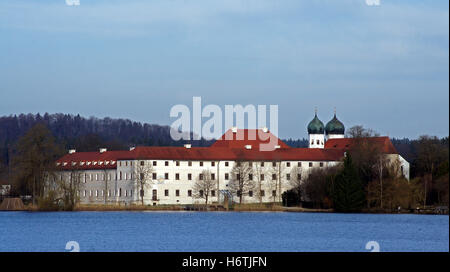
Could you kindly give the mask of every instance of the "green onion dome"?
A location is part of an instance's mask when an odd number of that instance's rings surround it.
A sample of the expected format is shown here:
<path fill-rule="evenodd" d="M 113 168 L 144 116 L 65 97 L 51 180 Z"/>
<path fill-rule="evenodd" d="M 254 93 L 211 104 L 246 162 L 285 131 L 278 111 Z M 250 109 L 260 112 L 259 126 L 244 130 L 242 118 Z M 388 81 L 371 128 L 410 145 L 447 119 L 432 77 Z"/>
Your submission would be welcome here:
<path fill-rule="evenodd" d="M 311 134 L 323 134 L 324 132 L 324 124 L 318 118 L 316 113 L 314 118 L 308 125 L 308 133 Z"/>
<path fill-rule="evenodd" d="M 337 119 L 336 114 L 335 114 L 333 119 L 331 120 L 326 124 L 325 131 L 327 135 L 330 134 L 344 134 L 345 132 L 345 128 L 342 122 L 341 122 Z"/>

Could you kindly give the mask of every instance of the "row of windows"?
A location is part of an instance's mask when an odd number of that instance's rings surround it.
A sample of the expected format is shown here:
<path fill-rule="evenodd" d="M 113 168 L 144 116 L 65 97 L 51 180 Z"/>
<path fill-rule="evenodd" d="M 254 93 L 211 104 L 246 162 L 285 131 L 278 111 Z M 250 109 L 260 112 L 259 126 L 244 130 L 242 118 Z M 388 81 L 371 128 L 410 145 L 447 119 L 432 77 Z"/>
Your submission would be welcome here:
<path fill-rule="evenodd" d="M 216 192 L 215 190 L 211 190 L 209 196 L 214 197 L 216 196 Z M 164 192 L 164 196 L 167 197 L 169 197 L 170 196 L 169 191 L 167 188 Z M 180 196 L 180 191 L 181 190 L 177 189 L 175 191 L 175 196 L 178 197 Z M 249 197 L 253 197 L 254 196 L 254 192 L 250 190 L 249 192 L 248 190 L 248 195 Z M 188 197 L 192 197 L 192 190 L 187 190 L 187 195 Z M 199 196 L 202 197 L 204 196 L 204 191 L 202 190 L 199 191 Z M 260 194 L 263 198 L 265 195 L 265 191 L 261 189 Z M 272 196 L 276 196 L 276 190 L 272 190 Z M 156 190 L 154 190 L 153 194 L 155 197 L 156 193 Z M 240 192 L 238 192 L 238 197 L 240 194 Z"/>
<path fill-rule="evenodd" d="M 213 161 L 209 163 L 213 168 L 216 164 L 217 163 Z M 259 162 L 260 166 L 263 167 L 265 166 L 266 162 Z M 157 161 L 153 161 L 152 164 L 153 166 L 157 166 L 158 164 L 158 162 Z M 291 162 L 286 162 L 286 167 L 291 167 Z M 199 166 L 204 166 L 204 162 L 203 161 L 199 161 Z M 169 161 L 165 161 L 164 164 L 164 166 L 169 166 Z M 178 166 L 180 166 L 180 161 L 175 161 L 175 165 Z M 143 166 L 145 165 L 145 161 L 140 161 L 140 165 Z M 277 166 L 277 162 L 272 162 L 272 166 L 275 167 Z M 297 166 L 300 167 L 302 166 L 302 162 L 297 162 Z M 192 161 L 188 161 L 188 166 L 192 166 Z M 251 167 L 253 166 L 253 162 L 248 162 L 249 166 Z M 225 162 L 225 166 L 228 167 L 229 165 L 229 161 Z M 313 163 L 311 162 L 309 162 L 309 167 L 313 167 Z M 322 167 L 323 166 L 323 162 L 320 162 L 320 166 Z"/>
<path fill-rule="evenodd" d="M 226 173 L 225 172 L 224 177 L 225 181 L 230 179 L 230 173 Z M 175 180 L 180 180 L 180 174 L 176 172 L 175 176 Z M 249 173 L 248 177 L 249 181 L 254 179 L 254 175 Z M 291 174 L 287 173 L 285 177 L 286 177 L 286 180 L 291 180 Z M 260 180 L 264 181 L 266 175 L 264 174 L 260 174 Z M 155 180 L 157 179 L 157 173 L 152 173 L 152 179 Z M 187 177 L 188 180 L 192 180 L 192 174 L 188 172 Z M 199 177 L 199 181 L 204 179 L 204 176 L 201 172 L 198 177 Z M 210 175 L 211 180 L 215 180 L 216 176 L 214 173 L 211 173 L 211 177 Z M 164 179 L 168 180 L 169 178 L 169 173 L 165 173 L 164 175 Z M 272 180 L 277 180 L 277 174 L 272 174 Z M 297 179 L 301 181 L 301 174 L 297 174 Z M 240 174 L 236 174 L 236 179 L 240 180 Z M 143 174 L 141 174 L 141 179 L 143 179 Z"/>
<path fill-rule="evenodd" d="M 132 197 L 133 195 L 133 190 L 122 190 L 122 188 L 118 189 L 120 190 L 108 190 L 107 196 L 109 197 L 114 196 L 122 197 L 123 196 L 128 197 Z M 81 192 L 79 190 L 78 193 L 80 195 L 82 194 L 83 197 L 87 197 L 87 196 L 91 197 L 95 196 L 96 197 L 104 197 L 105 195 L 105 190 L 85 190 Z"/>
<path fill-rule="evenodd" d="M 122 197 L 123 196 L 128 197 L 132 197 L 133 195 L 133 190 L 123 190 L 123 192 L 121 187 L 119 190 L 108 190 L 107 196 L 109 197 L 114 196 Z M 85 190 L 81 192 L 77 191 L 80 196 L 82 192 L 82 197 L 104 197 L 105 191 L 106 190 Z M 180 190 L 176 188 L 175 193 L 175 197 L 180 197 Z M 209 196 L 214 197 L 216 196 L 216 192 L 215 190 L 211 190 Z M 153 199 L 156 200 L 157 191 L 153 189 Z M 187 195 L 188 197 L 192 197 L 192 190 L 187 190 Z M 252 190 L 248 191 L 248 196 L 252 198 L 254 194 Z M 169 191 L 167 188 L 164 192 L 165 197 L 169 197 Z M 205 191 L 201 190 L 199 192 L 199 196 L 202 197 L 204 196 L 204 192 Z M 263 198 L 265 195 L 265 191 L 261 189 L 260 194 Z M 272 190 L 272 196 L 276 196 L 276 190 Z M 239 191 L 238 193 L 238 197 L 240 195 Z"/>

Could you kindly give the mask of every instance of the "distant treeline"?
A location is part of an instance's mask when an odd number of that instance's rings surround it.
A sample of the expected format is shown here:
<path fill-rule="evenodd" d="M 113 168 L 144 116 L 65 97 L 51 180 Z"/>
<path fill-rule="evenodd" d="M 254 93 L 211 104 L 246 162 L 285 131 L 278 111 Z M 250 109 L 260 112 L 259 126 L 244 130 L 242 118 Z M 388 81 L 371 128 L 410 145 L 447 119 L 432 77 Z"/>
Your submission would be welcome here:
<path fill-rule="evenodd" d="M 19 138 L 26 134 L 28 130 L 38 123 L 44 123 L 55 137 L 56 142 L 66 149 L 74 148 L 80 151 L 93 151 L 97 150 L 101 147 L 105 147 L 111 150 L 117 150 L 126 149 L 132 146 L 140 145 L 151 146 L 181 146 L 187 142 L 183 141 L 174 141 L 170 136 L 170 127 L 132 121 L 128 119 L 115 119 L 107 117 L 102 119 L 94 117 L 86 118 L 76 115 L 58 113 L 54 114 L 45 113 L 44 115 L 36 114 L 27 114 L 13 115 L 0 117 L 0 172 L 2 167 L 8 166 L 13 155 L 17 147 L 16 145 Z M 391 139 L 394 145 L 402 156 L 412 164 L 412 174 L 414 177 L 414 162 L 417 155 L 417 140 L 411 140 L 407 138 L 401 139 Z M 308 147 L 308 139 L 302 139 L 285 139 L 286 144 L 292 147 Z M 214 142 L 202 139 L 197 141 L 189 141 L 194 146 L 208 146 Z M 448 147 L 448 137 L 439 140 L 442 145 Z"/>

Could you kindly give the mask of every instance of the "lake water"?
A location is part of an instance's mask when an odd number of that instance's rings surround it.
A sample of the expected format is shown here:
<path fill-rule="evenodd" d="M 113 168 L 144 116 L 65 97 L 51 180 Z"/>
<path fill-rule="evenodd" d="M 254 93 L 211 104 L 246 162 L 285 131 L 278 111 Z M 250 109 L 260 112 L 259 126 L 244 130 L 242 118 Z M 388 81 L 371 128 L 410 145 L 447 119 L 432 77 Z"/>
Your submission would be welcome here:
<path fill-rule="evenodd" d="M 0 251 L 65 251 L 67 241 L 77 241 L 81 251 L 369 251 L 365 249 L 367 241 L 376 241 L 380 247 L 380 251 L 449 251 L 449 217 L 444 215 L 386 214 L 348 214 L 314 213 L 263 212 L 152 212 L 0 212 Z"/>

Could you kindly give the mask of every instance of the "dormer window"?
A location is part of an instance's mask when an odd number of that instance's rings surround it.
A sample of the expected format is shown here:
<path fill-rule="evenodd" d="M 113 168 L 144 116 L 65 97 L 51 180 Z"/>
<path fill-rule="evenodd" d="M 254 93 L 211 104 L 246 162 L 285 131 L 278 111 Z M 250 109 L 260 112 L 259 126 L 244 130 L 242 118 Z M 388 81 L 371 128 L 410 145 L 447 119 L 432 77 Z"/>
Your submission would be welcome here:
<path fill-rule="evenodd" d="M 87 165 L 91 165 L 91 162 L 89 161 L 88 160 Z"/>

